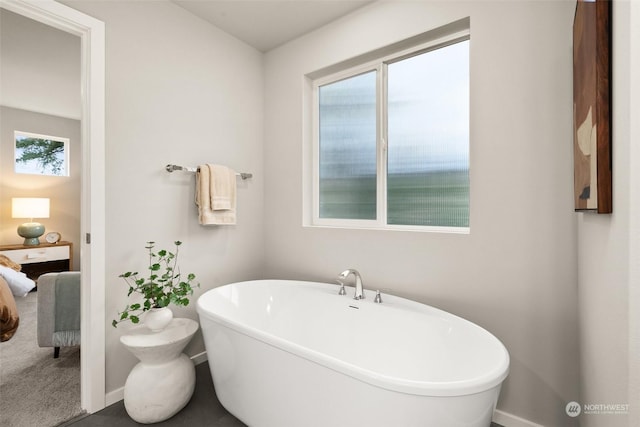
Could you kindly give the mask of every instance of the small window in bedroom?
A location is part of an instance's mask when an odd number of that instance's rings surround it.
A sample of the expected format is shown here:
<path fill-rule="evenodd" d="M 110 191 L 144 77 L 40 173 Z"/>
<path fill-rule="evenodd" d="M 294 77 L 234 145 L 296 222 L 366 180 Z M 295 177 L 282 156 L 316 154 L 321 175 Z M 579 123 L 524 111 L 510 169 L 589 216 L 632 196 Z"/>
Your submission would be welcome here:
<path fill-rule="evenodd" d="M 19 131 L 15 131 L 15 173 L 57 176 L 69 176 L 69 138 L 49 136 Z"/>
<path fill-rule="evenodd" d="M 464 36 L 429 46 L 423 46 L 340 72 L 314 81 L 314 158 L 313 225 L 377 228 L 443 229 L 465 232 L 469 226 L 469 33 Z"/>

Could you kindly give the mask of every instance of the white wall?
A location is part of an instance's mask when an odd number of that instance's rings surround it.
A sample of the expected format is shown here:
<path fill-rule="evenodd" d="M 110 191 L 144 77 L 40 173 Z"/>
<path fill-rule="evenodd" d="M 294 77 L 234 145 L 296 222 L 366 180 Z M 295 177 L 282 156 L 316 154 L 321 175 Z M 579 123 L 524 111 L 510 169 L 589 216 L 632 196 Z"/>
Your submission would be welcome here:
<path fill-rule="evenodd" d="M 263 267 L 263 146 L 262 57 L 260 53 L 169 2 L 64 1 L 70 6 L 106 23 L 106 254 L 106 311 L 108 320 L 127 304 L 126 287 L 118 276 L 122 272 L 146 267 L 145 242 L 153 239 L 161 247 L 169 247 L 174 240 L 183 240 L 180 264 L 183 272 L 195 272 L 202 286 L 186 309 L 174 309 L 175 316 L 197 318 L 194 301 L 202 292 L 224 283 L 260 277 Z M 211 162 L 225 164 L 239 171 L 253 172 L 254 178 L 238 186 L 238 225 L 226 227 L 205 227 L 198 225 L 194 197 L 195 175 L 177 172 L 170 174 L 163 169 L 166 164 L 193 165 Z M 106 391 L 110 392 L 122 387 L 136 360 L 119 342 L 119 336 L 127 332 L 126 324 L 115 329 L 106 324 Z M 185 350 L 191 356 L 205 350 L 199 334 Z"/>
<path fill-rule="evenodd" d="M 0 49 L 2 56 L 0 63 L 0 105 L 30 111 L 79 120 L 81 115 L 80 96 L 80 38 L 60 30 L 58 30 L 4 9 L 0 9 L 0 27 L 2 34 L 0 38 Z"/>
<path fill-rule="evenodd" d="M 578 256 L 580 314 L 581 362 L 581 404 L 638 404 L 629 398 L 629 314 L 639 309 L 629 305 L 630 281 L 630 213 L 632 197 L 631 176 L 631 146 L 630 86 L 631 82 L 630 63 L 632 51 L 631 36 L 630 1 L 614 1 L 613 6 L 613 66 L 612 84 L 613 90 L 612 120 L 613 180 L 613 215 L 580 215 L 578 232 Z M 582 416 L 582 425 L 588 427 L 605 425 L 609 427 L 638 425 L 630 422 L 627 415 L 599 415 Z M 636 151 L 635 167 L 638 168 Z"/>
<path fill-rule="evenodd" d="M 504 385 L 498 409 L 547 426 L 569 426 L 576 422 L 565 415 L 565 403 L 579 398 L 578 311 L 576 239 L 576 216 L 573 212 L 572 137 L 572 26 L 575 3 L 530 1 L 430 2 L 380 2 L 265 54 L 266 276 L 270 277 L 331 280 L 346 267 L 357 268 L 363 275 L 365 287 L 378 288 L 436 306 L 481 324 L 504 342 L 511 355 L 511 374 Z M 471 235 L 309 228 L 302 227 L 303 89 L 302 75 L 468 16 L 471 20 Z"/>
<path fill-rule="evenodd" d="M 637 307 L 640 307 L 640 194 L 636 191 L 630 193 L 631 204 L 630 215 L 630 268 L 629 323 L 630 335 L 629 370 L 629 389 L 628 402 L 640 402 L 640 311 Z M 640 117 L 640 2 L 631 2 L 629 18 L 630 62 L 629 72 L 630 76 L 630 100 L 629 117 Z M 640 147 L 636 144 L 630 144 L 630 183 L 640 183 Z M 630 125 L 629 141 L 640 141 L 640 120 L 631 120 Z M 640 405 L 634 404 L 630 409 L 629 426 L 640 425 Z"/>

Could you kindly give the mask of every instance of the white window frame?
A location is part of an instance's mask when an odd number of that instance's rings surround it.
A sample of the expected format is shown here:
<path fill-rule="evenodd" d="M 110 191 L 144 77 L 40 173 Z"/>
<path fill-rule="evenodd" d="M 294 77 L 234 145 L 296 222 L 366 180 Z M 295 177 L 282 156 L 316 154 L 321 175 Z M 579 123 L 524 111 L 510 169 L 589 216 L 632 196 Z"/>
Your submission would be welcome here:
<path fill-rule="evenodd" d="M 14 169 L 15 173 L 52 177 L 70 177 L 70 139 L 65 137 L 60 137 L 16 130 L 14 132 Z M 63 162 L 64 166 L 62 169 L 60 174 L 40 172 L 28 172 L 20 170 L 17 165 L 17 142 L 19 138 L 30 138 L 55 141 L 56 142 L 63 142 Z"/>
<path fill-rule="evenodd" d="M 387 146 L 386 142 L 387 130 L 387 95 L 386 90 L 387 66 L 392 63 L 471 39 L 468 27 L 467 29 L 401 50 L 386 53 L 375 59 L 326 75 L 311 80 L 311 139 L 312 143 L 311 176 L 311 223 L 302 222 L 304 226 L 363 229 L 419 231 L 465 234 L 470 234 L 470 226 L 464 227 L 454 227 L 407 225 L 387 224 Z M 376 132 L 377 179 L 376 194 L 376 220 L 339 219 L 335 218 L 320 218 L 319 213 L 319 164 L 320 159 L 319 152 L 319 87 L 372 71 L 377 71 L 376 110 L 377 119 Z M 304 203 L 309 203 L 309 198 L 303 197 Z"/>

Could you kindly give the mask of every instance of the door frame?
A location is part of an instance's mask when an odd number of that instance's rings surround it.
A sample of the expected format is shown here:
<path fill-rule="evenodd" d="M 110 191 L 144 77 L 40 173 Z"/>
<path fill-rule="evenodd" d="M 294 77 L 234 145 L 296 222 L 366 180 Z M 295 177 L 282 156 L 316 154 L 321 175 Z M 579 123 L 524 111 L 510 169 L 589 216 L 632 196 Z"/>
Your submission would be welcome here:
<path fill-rule="evenodd" d="M 82 280 L 81 291 L 81 408 L 91 414 L 105 407 L 105 160 L 105 36 L 104 23 L 69 7 L 51 0 L 0 0 L 0 7 L 34 20 L 80 37 L 81 41 L 81 124 L 82 146 L 81 207 L 81 243 L 80 247 Z"/>

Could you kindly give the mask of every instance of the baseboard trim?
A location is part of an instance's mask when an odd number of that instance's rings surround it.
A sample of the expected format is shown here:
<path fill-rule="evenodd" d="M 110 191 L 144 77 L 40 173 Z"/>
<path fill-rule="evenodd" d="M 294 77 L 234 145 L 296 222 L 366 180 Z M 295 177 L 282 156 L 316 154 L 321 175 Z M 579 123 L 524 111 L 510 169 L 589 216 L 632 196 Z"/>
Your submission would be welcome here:
<path fill-rule="evenodd" d="M 121 387 L 105 394 L 105 405 L 109 406 L 120 401 L 124 399 L 124 386 Z M 201 353 L 194 355 L 190 357 L 194 364 L 194 365 L 198 365 L 207 361 L 207 355 L 206 351 L 201 352 Z"/>
<path fill-rule="evenodd" d="M 191 357 L 195 365 L 198 365 L 207 361 L 208 360 L 206 351 L 204 351 L 200 353 L 192 356 Z"/>
<path fill-rule="evenodd" d="M 544 427 L 544 426 L 530 421 L 516 416 L 500 410 L 495 410 L 492 421 L 504 427 Z"/>
<path fill-rule="evenodd" d="M 124 396 L 124 386 L 110 392 L 106 393 L 105 398 L 105 407 L 111 406 L 111 405 L 123 400 Z"/>

